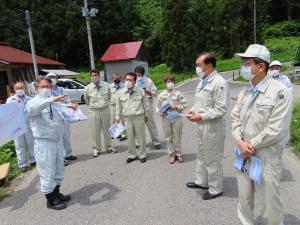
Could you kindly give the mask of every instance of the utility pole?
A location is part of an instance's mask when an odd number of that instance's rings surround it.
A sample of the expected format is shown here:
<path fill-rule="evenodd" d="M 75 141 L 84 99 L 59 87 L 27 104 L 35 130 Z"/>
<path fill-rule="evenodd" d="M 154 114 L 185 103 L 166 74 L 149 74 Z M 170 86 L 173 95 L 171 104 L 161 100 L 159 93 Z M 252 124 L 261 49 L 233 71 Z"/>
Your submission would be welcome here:
<path fill-rule="evenodd" d="M 34 69 L 35 78 L 37 79 L 39 75 L 38 72 L 38 70 L 36 58 L 35 50 L 33 38 L 31 22 L 30 15 L 28 10 L 26 10 L 26 24 L 27 22 L 29 36 L 31 49 L 33 65 Z"/>
<path fill-rule="evenodd" d="M 253 17 L 254 25 L 254 45 L 256 42 L 256 0 L 254 0 L 254 7 L 253 5 L 254 9 Z"/>
<path fill-rule="evenodd" d="M 89 45 L 90 61 L 90 65 L 92 70 L 95 69 L 94 55 L 93 48 L 91 32 L 91 27 L 90 25 L 91 17 L 95 17 L 97 12 L 98 12 L 98 9 L 92 8 L 89 12 L 87 0 L 84 0 L 84 7 L 82 9 L 82 16 L 85 17 L 86 21 L 87 28 L 88 40 Z"/>

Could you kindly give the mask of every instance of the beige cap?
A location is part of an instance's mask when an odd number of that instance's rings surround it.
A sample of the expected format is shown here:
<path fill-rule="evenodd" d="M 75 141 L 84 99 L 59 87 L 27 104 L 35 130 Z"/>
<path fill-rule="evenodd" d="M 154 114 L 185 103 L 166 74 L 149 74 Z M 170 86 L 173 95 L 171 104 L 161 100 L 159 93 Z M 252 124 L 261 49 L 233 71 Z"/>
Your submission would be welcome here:
<path fill-rule="evenodd" d="M 244 58 L 258 58 L 263 60 L 268 63 L 270 63 L 270 53 L 268 49 L 265 46 L 257 44 L 252 44 L 251 46 L 250 44 L 245 53 L 237 53 L 234 55 Z"/>

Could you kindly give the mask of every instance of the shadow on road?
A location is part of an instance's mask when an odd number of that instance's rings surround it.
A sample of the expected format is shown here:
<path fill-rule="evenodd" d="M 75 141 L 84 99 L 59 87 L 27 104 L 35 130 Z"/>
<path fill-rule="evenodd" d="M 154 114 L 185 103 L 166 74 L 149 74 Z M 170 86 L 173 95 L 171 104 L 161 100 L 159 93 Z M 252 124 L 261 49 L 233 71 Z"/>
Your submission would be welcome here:
<path fill-rule="evenodd" d="M 39 178 L 37 175 L 29 184 L 25 189 L 17 190 L 19 191 L 14 192 L 12 196 L 5 199 L 1 202 L 0 203 L 0 209 L 6 208 L 8 207 L 12 207 L 10 211 L 13 211 L 22 208 L 31 196 L 35 194 L 35 193 L 39 191 L 40 190 L 36 187 L 39 180 Z"/>
<path fill-rule="evenodd" d="M 147 160 L 154 160 L 164 156 L 167 156 L 167 153 L 165 152 L 149 152 L 151 153 L 147 153 Z"/>
<path fill-rule="evenodd" d="M 117 194 L 120 192 L 120 189 L 113 185 L 109 183 L 94 183 L 96 184 L 91 184 L 84 187 L 83 187 L 77 191 L 70 193 L 72 197 L 72 200 L 69 205 L 71 205 L 79 203 L 80 205 L 87 206 L 99 204 L 106 201 L 110 201 L 115 199 Z"/>
<path fill-rule="evenodd" d="M 295 182 L 295 181 L 292 174 L 289 170 L 284 168 L 282 172 L 281 180 L 279 181 L 284 182 Z"/>
<path fill-rule="evenodd" d="M 300 225 L 300 221 L 299 218 L 298 218 L 295 216 L 290 214 L 286 214 L 285 213 L 284 218 L 283 224 L 286 225 Z M 257 225 L 265 225 L 265 223 L 263 221 L 261 216 L 258 216 L 256 220 L 257 221 Z"/>

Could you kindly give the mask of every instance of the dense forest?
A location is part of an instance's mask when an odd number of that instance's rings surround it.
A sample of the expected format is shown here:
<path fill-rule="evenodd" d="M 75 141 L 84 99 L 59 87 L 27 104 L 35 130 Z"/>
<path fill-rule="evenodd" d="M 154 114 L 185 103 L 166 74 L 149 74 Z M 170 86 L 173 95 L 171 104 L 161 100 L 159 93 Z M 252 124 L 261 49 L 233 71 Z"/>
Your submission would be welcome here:
<path fill-rule="evenodd" d="M 92 34 L 95 54 L 97 61 L 111 43 L 115 43 L 136 40 L 143 40 L 151 58 L 152 64 L 164 62 L 174 70 L 183 70 L 193 66 L 194 57 L 201 51 L 211 51 L 221 58 L 227 58 L 232 57 L 233 53 L 244 49 L 248 44 L 253 43 L 253 0 L 123 0 L 89 0 L 89 8 L 99 8 L 98 14 L 91 19 Z M 30 47 L 25 17 L 25 10 L 29 9 L 32 22 L 34 40 L 37 54 L 62 61 L 72 67 L 83 67 L 89 65 L 86 24 L 81 11 L 83 0 L 0 0 L 0 42 L 5 42 L 15 47 L 30 51 Z M 257 26 L 257 43 L 271 36 L 300 36 L 300 4 L 299 0 L 256 0 Z M 282 24 L 276 27 L 276 23 L 285 21 L 283 28 Z"/>

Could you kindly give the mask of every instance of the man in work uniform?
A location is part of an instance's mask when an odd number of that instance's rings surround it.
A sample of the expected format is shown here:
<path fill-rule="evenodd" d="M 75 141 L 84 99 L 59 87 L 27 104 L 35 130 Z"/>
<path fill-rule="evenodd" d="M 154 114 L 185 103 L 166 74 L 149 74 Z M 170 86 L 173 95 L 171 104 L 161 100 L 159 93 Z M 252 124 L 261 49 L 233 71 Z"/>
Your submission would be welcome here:
<path fill-rule="evenodd" d="M 59 111 L 59 105 L 57 102 L 63 101 L 66 96 L 65 95 L 53 96 L 51 94 L 51 79 L 42 77 L 36 81 L 36 85 L 37 95 L 28 102 L 27 109 L 29 114 L 32 131 L 35 139 L 34 146 L 34 150 L 38 172 L 40 177 L 41 190 L 45 195 L 47 199 L 47 207 L 52 209 L 59 210 L 68 207 L 65 203 L 71 199 L 70 195 L 66 195 L 61 194 L 59 189 L 64 177 L 64 164 L 63 129 L 64 120 Z"/>
<path fill-rule="evenodd" d="M 17 82 L 14 86 L 15 95 L 12 96 L 7 99 L 6 103 L 10 103 L 17 102 L 22 105 L 22 106 L 26 120 L 27 129 L 26 133 L 23 134 L 14 139 L 15 149 L 17 157 L 18 162 L 18 166 L 24 173 L 27 169 L 26 166 L 27 157 L 29 162 L 32 166 L 35 166 L 36 162 L 34 155 L 34 139 L 30 125 L 29 116 L 26 107 L 27 104 L 31 98 L 25 94 L 25 87 L 24 83 L 20 82 Z M 28 158 L 26 153 L 26 152 L 28 153 Z"/>
<path fill-rule="evenodd" d="M 65 151 L 64 157 L 65 155 L 65 159 L 64 165 L 67 166 L 68 164 L 69 163 L 65 160 L 76 160 L 78 158 L 77 157 L 72 155 L 72 149 L 70 141 L 70 126 L 69 122 L 65 120 L 64 123 L 63 143 Z M 58 78 L 56 74 L 52 73 L 49 73 L 45 76 L 48 77 L 50 80 L 51 78 L 52 86 L 52 95 L 55 96 L 63 95 L 64 93 L 64 88 L 62 87 L 57 86 L 57 82 Z M 71 102 L 70 98 L 66 96 L 64 100 L 61 104 L 63 104 L 66 106 L 71 106 L 76 109 L 77 108 L 77 104 L 75 103 L 71 103 Z"/>
<path fill-rule="evenodd" d="M 126 128 L 127 133 L 128 145 L 128 151 L 129 155 L 126 163 L 130 163 L 137 159 L 139 159 L 141 163 L 146 163 L 146 150 L 145 129 L 145 125 L 148 121 L 149 109 L 149 104 L 147 98 L 144 94 L 143 90 L 139 88 L 135 87 L 137 77 L 135 73 L 128 72 L 126 75 L 125 87 L 118 96 L 116 108 L 116 122 L 120 122 L 121 115 L 124 119 L 124 123 Z M 136 149 L 135 141 L 136 139 L 140 148 Z"/>
<path fill-rule="evenodd" d="M 114 122 L 116 118 L 116 109 L 117 97 L 120 92 L 124 87 L 124 83 L 122 83 L 121 78 L 121 74 L 120 76 L 117 72 L 116 74 L 113 74 L 113 81 L 110 85 L 111 91 L 111 95 L 112 95 L 110 103 L 111 115 L 112 121 Z M 126 131 L 124 131 L 121 135 L 120 139 L 118 140 L 122 141 L 126 140 Z M 122 118 L 121 119 L 123 122 Z"/>
<path fill-rule="evenodd" d="M 276 61 L 272 61 L 270 65 L 269 74 L 271 76 L 276 80 L 277 80 L 282 83 L 289 89 L 292 94 L 293 90 L 292 84 L 288 76 L 282 73 L 282 65 L 280 61 L 274 60 Z"/>
<path fill-rule="evenodd" d="M 145 70 L 143 67 L 139 66 L 135 68 L 135 72 L 137 76 L 136 86 L 144 90 L 144 92 L 148 99 L 149 103 L 149 116 L 147 124 L 146 123 L 153 144 L 156 149 L 160 149 L 161 147 L 160 141 L 158 135 L 158 131 L 154 120 L 153 103 L 153 99 L 157 94 L 157 89 L 153 81 L 149 78 L 145 76 Z"/>
<path fill-rule="evenodd" d="M 279 186 L 282 169 L 282 152 L 285 144 L 287 132 L 290 126 L 292 102 L 291 94 L 286 86 L 267 75 L 270 59 L 270 55 L 269 51 L 265 46 L 254 44 L 249 46 L 245 53 L 236 54 L 242 58 L 241 74 L 246 79 L 250 81 L 249 87 L 243 89 L 238 96 L 237 102 L 231 113 L 232 119 L 232 134 L 240 151 L 242 158 L 247 159 L 253 155 L 263 160 L 262 181 L 260 185 L 257 185 L 241 172 L 237 173 L 238 183 L 239 200 L 238 207 L 238 216 L 242 225 L 255 225 L 254 208 L 255 197 L 260 201 L 262 210 L 260 213 L 266 225 L 283 225 L 283 209 L 279 192 Z"/>
<path fill-rule="evenodd" d="M 228 86 L 226 80 L 218 74 L 215 69 L 216 65 L 216 61 L 215 57 L 208 53 L 203 53 L 197 58 L 196 63 L 197 66 L 196 71 L 200 78 L 200 82 L 196 90 L 194 106 L 187 112 L 190 121 L 197 122 L 198 144 L 197 162 L 196 173 L 196 178 L 194 182 L 187 182 L 187 188 L 198 188 L 206 190 L 209 190 L 202 195 L 202 200 L 210 200 L 222 195 L 223 189 L 223 162 L 225 133 L 225 120 L 224 118 L 228 110 L 229 96 Z"/>
<path fill-rule="evenodd" d="M 92 82 L 85 88 L 84 95 L 85 102 L 89 110 L 89 118 L 91 127 L 93 143 L 93 156 L 97 157 L 101 151 L 102 148 L 101 143 L 101 131 L 102 129 L 104 140 L 105 148 L 107 152 L 113 152 L 117 151 L 112 147 L 111 141 L 111 137 L 108 131 L 110 127 L 111 123 L 111 114 L 109 104 L 110 106 L 111 94 L 111 90 L 109 86 L 106 82 L 100 80 L 100 73 L 96 70 L 92 70 L 90 74 Z"/>

